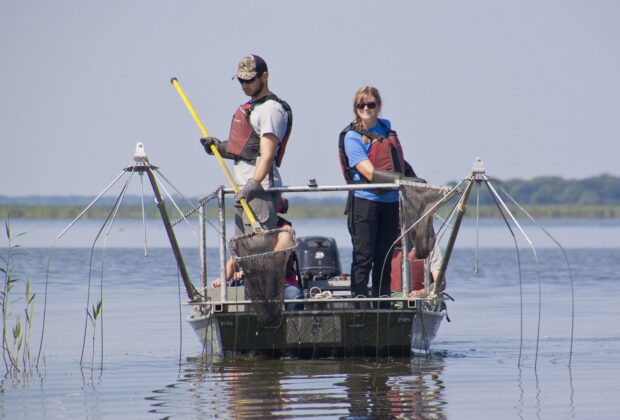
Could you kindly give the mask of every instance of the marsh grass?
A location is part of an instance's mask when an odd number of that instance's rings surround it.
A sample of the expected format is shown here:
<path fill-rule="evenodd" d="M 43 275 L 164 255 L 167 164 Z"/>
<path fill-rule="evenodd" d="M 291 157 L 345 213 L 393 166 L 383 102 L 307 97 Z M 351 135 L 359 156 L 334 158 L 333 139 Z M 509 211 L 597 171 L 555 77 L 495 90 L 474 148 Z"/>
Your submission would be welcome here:
<path fill-rule="evenodd" d="M 100 299 L 96 305 L 92 305 L 90 309 L 87 310 L 87 316 L 90 321 L 93 328 L 92 338 L 91 361 L 91 376 L 94 369 L 94 360 L 96 345 L 96 340 L 97 322 L 101 313 L 103 301 Z"/>
<path fill-rule="evenodd" d="M 5 377 L 9 377 L 14 380 L 27 379 L 32 371 L 33 363 L 30 351 L 30 344 L 36 295 L 31 290 L 31 279 L 29 275 L 24 280 L 14 272 L 14 260 L 27 252 L 15 243 L 13 239 L 26 234 L 22 233 L 13 236 L 8 219 L 5 223 L 5 232 L 7 240 L 7 249 L 0 257 L 0 272 L 2 276 L 2 289 L 0 293 L 0 309 L 2 316 L 2 358 L 5 370 Z M 21 297 L 15 296 L 15 289 L 21 281 L 25 281 L 25 294 Z"/>

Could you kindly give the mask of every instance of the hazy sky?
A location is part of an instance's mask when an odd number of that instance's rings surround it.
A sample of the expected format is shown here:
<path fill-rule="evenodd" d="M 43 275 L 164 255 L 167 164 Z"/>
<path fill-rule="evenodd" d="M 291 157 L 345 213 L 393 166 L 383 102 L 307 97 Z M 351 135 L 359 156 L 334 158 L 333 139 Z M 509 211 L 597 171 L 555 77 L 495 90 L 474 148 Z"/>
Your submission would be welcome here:
<path fill-rule="evenodd" d="M 380 89 L 384 101 L 383 116 L 391 120 L 404 145 L 405 154 L 420 176 L 436 184 L 458 179 L 467 174 L 476 155 L 483 157 L 489 174 L 501 178 L 553 175 L 576 178 L 608 173 L 620 176 L 620 1 L 527 1 L 410 1 L 156 1 L 150 0 L 46 1 L 0 0 L 0 79 L 3 83 L 0 96 L 0 195 L 98 194 L 132 159 L 135 142 L 143 141 L 151 160 L 186 195 L 204 195 L 226 181 L 212 156 L 207 156 L 198 142 L 200 133 L 169 81 L 176 75 L 211 135 L 226 138 L 234 108 L 246 99 L 237 82 L 230 79 L 240 58 L 249 52 L 263 56 L 270 67 L 270 88 L 293 106 L 295 124 L 282 170 L 285 185 L 299 185 L 314 177 L 322 185 L 342 182 L 337 155 L 338 132 L 352 119 L 351 100 L 358 86 L 371 83 Z"/>

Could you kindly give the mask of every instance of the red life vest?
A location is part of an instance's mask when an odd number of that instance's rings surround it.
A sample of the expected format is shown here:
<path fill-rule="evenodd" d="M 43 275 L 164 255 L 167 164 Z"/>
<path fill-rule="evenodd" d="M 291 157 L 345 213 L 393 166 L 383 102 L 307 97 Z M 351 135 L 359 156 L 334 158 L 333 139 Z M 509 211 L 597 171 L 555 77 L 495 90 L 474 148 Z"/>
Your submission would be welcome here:
<path fill-rule="evenodd" d="M 281 100 L 275 94 L 270 94 L 256 101 L 246 103 L 240 106 L 236 111 L 232 119 L 230 132 L 226 147 L 226 152 L 236 158 L 252 162 L 260 153 L 260 136 L 253 128 L 250 121 L 250 114 L 256 106 L 270 99 L 274 100 L 281 104 L 287 114 L 287 126 L 285 134 L 279 145 L 275 158 L 276 166 L 280 166 L 283 158 L 292 127 L 292 112 L 291 108 L 286 102 Z"/>
<path fill-rule="evenodd" d="M 354 131 L 363 136 L 369 137 L 372 141 L 371 146 L 368 152 L 368 157 L 374 168 L 378 169 L 406 174 L 406 169 L 409 165 L 405 162 L 401 144 L 395 131 L 388 129 L 387 137 L 384 137 L 377 133 L 366 130 L 357 130 L 351 122 L 346 128 L 341 131 L 339 138 L 339 156 L 343 175 L 347 183 L 360 182 L 368 182 L 368 180 L 353 181 L 353 168 L 350 167 L 348 158 L 345 151 L 344 142 L 345 136 L 348 131 Z M 378 123 L 384 125 L 379 119 Z"/>

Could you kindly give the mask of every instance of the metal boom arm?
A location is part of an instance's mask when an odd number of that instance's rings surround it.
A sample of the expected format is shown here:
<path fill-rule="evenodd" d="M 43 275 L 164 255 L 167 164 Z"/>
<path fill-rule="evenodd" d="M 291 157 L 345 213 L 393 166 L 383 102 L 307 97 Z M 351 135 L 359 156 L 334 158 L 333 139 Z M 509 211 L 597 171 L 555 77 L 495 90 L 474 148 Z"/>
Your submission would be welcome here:
<path fill-rule="evenodd" d="M 466 211 L 466 206 L 474 181 L 475 174 L 472 174 L 469 178 L 467 187 L 458 202 L 457 213 L 453 228 L 451 232 L 441 264 L 439 272 L 437 277 L 434 281 L 434 291 L 436 295 L 441 291 L 444 282 L 445 274 L 452 251 L 460 228 L 461 222 Z"/>
<path fill-rule="evenodd" d="M 175 235 L 166 210 L 164 201 L 159 190 L 154 174 L 149 166 L 145 166 L 144 169 L 147 173 L 155 196 L 157 206 L 160 212 L 162 220 L 172 248 L 183 283 L 190 301 L 195 301 L 198 293 L 190 279 Z"/>

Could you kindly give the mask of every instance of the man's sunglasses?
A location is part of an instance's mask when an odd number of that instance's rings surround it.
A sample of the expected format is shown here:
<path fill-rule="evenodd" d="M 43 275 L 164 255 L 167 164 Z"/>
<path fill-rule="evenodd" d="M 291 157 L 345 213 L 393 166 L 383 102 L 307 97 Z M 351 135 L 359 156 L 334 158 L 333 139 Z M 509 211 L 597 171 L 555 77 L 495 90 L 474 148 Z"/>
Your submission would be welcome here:
<path fill-rule="evenodd" d="M 360 110 L 361 110 L 367 107 L 369 109 L 374 109 L 378 106 L 377 105 L 375 102 L 372 102 L 368 103 L 364 103 L 356 104 L 356 108 Z"/>
<path fill-rule="evenodd" d="M 250 84 L 254 82 L 258 76 L 257 75 L 249 79 L 245 79 L 237 78 L 239 82 L 239 83 L 244 84 Z"/>

